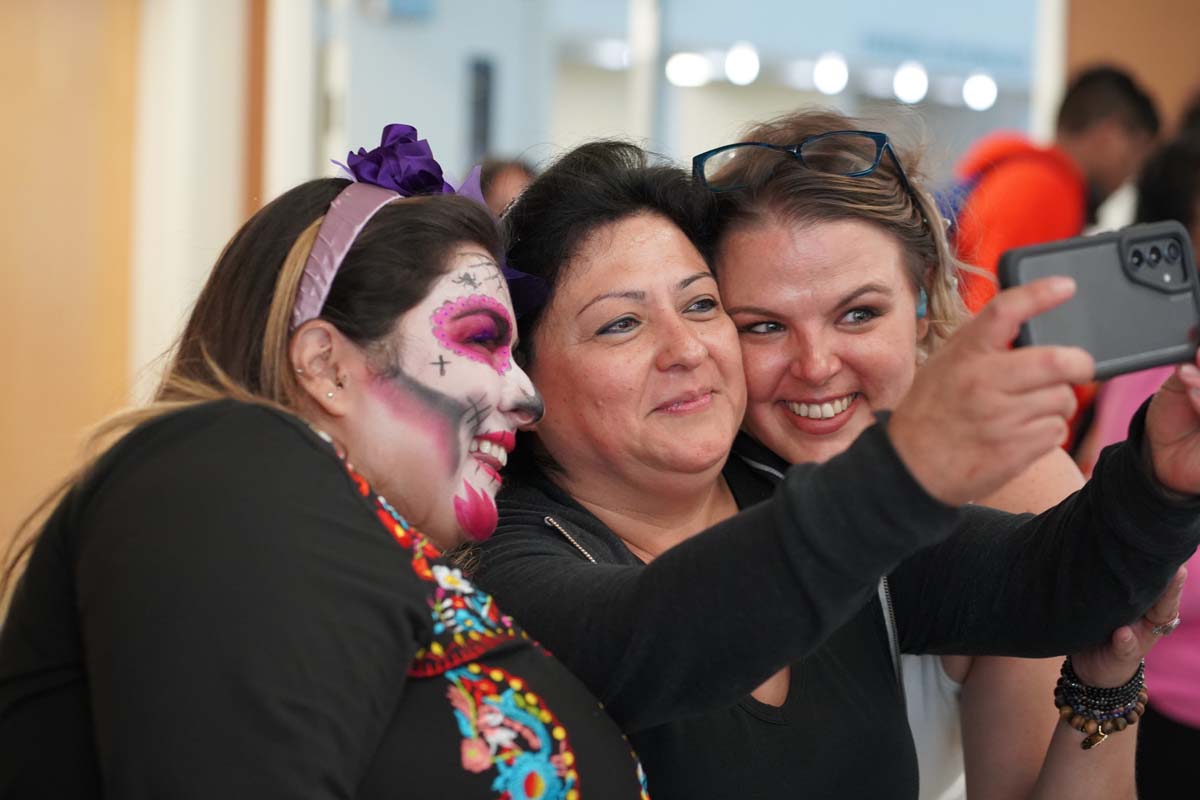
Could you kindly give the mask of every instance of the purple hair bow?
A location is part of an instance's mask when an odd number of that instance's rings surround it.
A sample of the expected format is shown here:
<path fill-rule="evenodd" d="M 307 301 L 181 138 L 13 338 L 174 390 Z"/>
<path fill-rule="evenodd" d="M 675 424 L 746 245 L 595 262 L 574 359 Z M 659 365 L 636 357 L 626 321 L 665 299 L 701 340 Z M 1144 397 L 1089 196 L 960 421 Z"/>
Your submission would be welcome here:
<path fill-rule="evenodd" d="M 480 167 L 474 167 L 457 190 L 444 178 L 441 166 L 434 158 L 427 140 L 418 138 L 416 127 L 395 123 L 384 127 L 380 145 L 369 151 L 363 148 L 348 154 L 346 163 L 332 161 L 346 171 L 355 181 L 335 199 L 322 224 L 302 275 L 293 311 L 292 329 L 318 316 L 341 263 L 357 235 L 376 212 L 397 197 L 437 194 L 459 194 L 487 207 L 480 184 Z M 508 267 L 502 260 L 501 269 L 508 282 L 516 314 L 519 318 L 543 306 L 550 292 L 543 279 Z"/>
<path fill-rule="evenodd" d="M 369 151 L 361 147 L 357 152 L 348 154 L 346 165 L 341 165 L 358 181 L 394 191 L 403 196 L 446 193 L 455 194 L 454 188 L 444 180 L 442 168 L 434 158 L 427 140 L 419 139 L 415 127 L 404 124 L 389 124 L 384 128 L 380 145 Z"/>

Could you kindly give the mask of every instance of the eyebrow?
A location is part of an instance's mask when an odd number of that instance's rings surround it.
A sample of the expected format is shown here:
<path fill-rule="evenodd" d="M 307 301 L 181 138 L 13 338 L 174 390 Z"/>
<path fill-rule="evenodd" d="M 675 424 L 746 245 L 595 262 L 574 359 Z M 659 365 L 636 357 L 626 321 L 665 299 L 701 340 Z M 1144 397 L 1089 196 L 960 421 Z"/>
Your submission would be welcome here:
<path fill-rule="evenodd" d="M 876 292 L 890 296 L 892 292 L 889 286 L 879 283 L 869 283 L 853 290 L 838 301 L 835 307 L 838 308 L 846 306 L 866 294 Z M 745 313 L 768 317 L 776 317 L 781 315 L 779 311 L 758 306 L 733 306 L 727 307 L 727 312 L 730 316 Z"/>
<path fill-rule="evenodd" d="M 845 296 L 838 302 L 837 307 L 842 307 L 853 302 L 863 295 L 875 292 L 889 296 L 892 294 L 892 290 L 889 286 L 879 283 L 868 283 L 852 291 Z"/>
<path fill-rule="evenodd" d="M 582 307 L 578 313 L 577 318 L 592 305 L 605 299 L 626 299 L 644 303 L 646 299 L 646 292 L 642 290 L 613 290 L 596 296 Z M 701 271 L 688 276 L 681 280 L 676 287 L 677 292 L 704 278 L 715 279 L 709 271 Z"/>
<path fill-rule="evenodd" d="M 697 281 L 706 278 L 715 279 L 711 272 L 707 271 L 702 271 L 693 274 L 681 280 L 677 286 L 677 290 L 682 290 Z"/>

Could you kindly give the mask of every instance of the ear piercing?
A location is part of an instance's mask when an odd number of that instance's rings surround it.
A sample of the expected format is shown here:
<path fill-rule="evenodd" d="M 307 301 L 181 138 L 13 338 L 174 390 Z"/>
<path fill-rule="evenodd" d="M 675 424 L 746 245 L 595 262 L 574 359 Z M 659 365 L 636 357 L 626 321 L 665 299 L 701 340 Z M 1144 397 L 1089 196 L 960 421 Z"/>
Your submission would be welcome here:
<path fill-rule="evenodd" d="M 335 384 L 337 389 L 341 389 L 344 388 L 344 379 L 339 376 L 336 380 Z M 326 398 L 331 399 L 335 396 L 335 392 L 332 390 L 326 393 Z"/>

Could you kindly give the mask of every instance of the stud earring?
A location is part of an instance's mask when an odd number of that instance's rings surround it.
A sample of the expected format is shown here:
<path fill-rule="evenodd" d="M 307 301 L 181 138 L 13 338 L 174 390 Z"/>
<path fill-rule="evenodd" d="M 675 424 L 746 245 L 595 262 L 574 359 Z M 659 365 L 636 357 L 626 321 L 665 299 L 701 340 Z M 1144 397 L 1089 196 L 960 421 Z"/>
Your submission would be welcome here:
<path fill-rule="evenodd" d="M 927 315 L 928 296 L 924 288 L 920 288 L 919 291 L 916 312 L 917 319 L 924 319 Z"/>
<path fill-rule="evenodd" d="M 304 374 L 304 370 L 302 368 L 297 367 L 295 370 L 296 374 L 302 375 Z"/>
<path fill-rule="evenodd" d="M 332 399 L 335 395 L 334 391 L 330 391 L 326 393 L 326 397 L 330 399 Z"/>

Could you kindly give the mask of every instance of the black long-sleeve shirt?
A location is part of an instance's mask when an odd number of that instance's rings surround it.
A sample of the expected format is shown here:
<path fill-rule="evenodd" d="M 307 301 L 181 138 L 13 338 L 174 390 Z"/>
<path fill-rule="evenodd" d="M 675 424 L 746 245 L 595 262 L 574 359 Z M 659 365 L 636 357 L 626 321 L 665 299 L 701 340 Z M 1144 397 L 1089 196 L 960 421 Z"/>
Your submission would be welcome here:
<path fill-rule="evenodd" d="M 501 528 L 483 548 L 477 579 L 587 683 L 629 734 L 646 767 L 652 793 L 658 798 L 751 797 L 808 796 L 916 796 L 915 758 L 875 587 L 890 572 L 902 648 L 909 652 L 999 653 L 1032 656 L 1068 652 L 1100 640 L 1147 609 L 1200 539 L 1197 504 L 1170 501 L 1147 475 L 1139 456 L 1140 421 L 1130 445 L 1107 452 L 1088 487 L 1039 517 L 1015 516 L 980 507 L 950 509 L 933 500 L 913 481 L 891 447 L 882 426 L 871 428 L 847 451 L 823 465 L 795 465 L 776 486 L 751 464 L 781 471 L 787 466 L 759 445 L 743 438 L 724 474 L 743 512 L 643 565 L 605 525 L 542 476 L 501 494 Z M 788 700 L 778 709 L 748 697 L 753 688 L 786 665 L 792 669 Z"/>
<path fill-rule="evenodd" d="M 107 798 L 494 798 L 508 790 L 512 796 L 638 798 L 642 792 L 629 744 L 583 686 L 411 529 L 311 430 L 295 418 L 264 408 L 223 401 L 172 414 L 141 426 L 112 448 L 58 506 L 37 544 L 0 635 L 0 797 Z"/>

